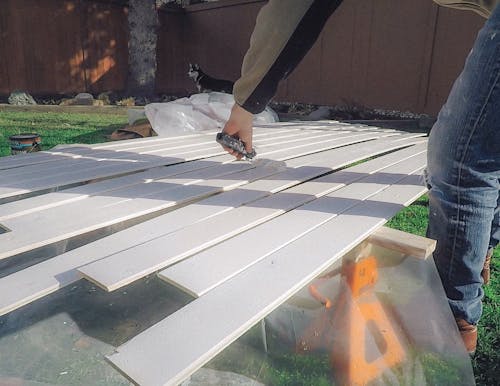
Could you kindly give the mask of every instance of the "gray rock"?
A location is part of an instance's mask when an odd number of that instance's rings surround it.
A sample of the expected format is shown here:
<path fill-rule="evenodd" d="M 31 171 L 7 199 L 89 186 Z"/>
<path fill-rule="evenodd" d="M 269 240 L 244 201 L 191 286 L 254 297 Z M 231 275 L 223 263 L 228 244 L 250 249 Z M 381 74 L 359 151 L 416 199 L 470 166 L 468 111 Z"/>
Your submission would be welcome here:
<path fill-rule="evenodd" d="M 74 99 L 74 104 L 77 105 L 93 105 L 94 101 L 94 99 L 92 95 L 88 93 L 80 93 L 76 95 Z"/>
<path fill-rule="evenodd" d="M 316 110 L 311 112 L 308 116 L 309 120 L 316 120 L 329 119 L 330 115 L 330 107 L 326 106 L 321 106 Z"/>
<path fill-rule="evenodd" d="M 34 99 L 31 95 L 26 92 L 22 91 L 15 91 L 10 94 L 10 95 L 8 99 L 9 104 L 14 105 L 37 105 L 36 101 Z"/>
<path fill-rule="evenodd" d="M 187 380 L 183 382 L 180 386 L 265 386 L 265 385 L 257 381 L 242 375 L 225 371 L 221 371 L 205 368 L 201 368 Z"/>

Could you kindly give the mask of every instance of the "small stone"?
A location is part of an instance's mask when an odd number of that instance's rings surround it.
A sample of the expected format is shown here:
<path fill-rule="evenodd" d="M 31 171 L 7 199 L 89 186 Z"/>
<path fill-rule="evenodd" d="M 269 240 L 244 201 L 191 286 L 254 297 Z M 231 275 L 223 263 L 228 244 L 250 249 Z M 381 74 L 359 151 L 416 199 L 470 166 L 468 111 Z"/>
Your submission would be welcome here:
<path fill-rule="evenodd" d="M 80 93 L 76 95 L 74 99 L 75 105 L 93 105 L 94 101 L 94 99 L 92 95 L 88 93 Z"/>
<path fill-rule="evenodd" d="M 37 105 L 37 103 L 31 95 L 26 92 L 22 91 L 15 91 L 10 94 L 10 95 L 8 99 L 9 104 L 14 105 Z"/>
<path fill-rule="evenodd" d="M 318 120 L 329 119 L 330 117 L 330 108 L 327 106 L 320 106 L 319 108 L 311 112 L 307 117 L 311 120 Z"/>

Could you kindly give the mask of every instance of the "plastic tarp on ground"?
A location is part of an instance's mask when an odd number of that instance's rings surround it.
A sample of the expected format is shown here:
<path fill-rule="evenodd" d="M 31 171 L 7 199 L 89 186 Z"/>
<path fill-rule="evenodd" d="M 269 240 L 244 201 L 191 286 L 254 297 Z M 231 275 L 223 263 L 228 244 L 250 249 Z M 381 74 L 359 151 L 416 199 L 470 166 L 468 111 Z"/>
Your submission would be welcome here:
<path fill-rule="evenodd" d="M 450 309 L 432 258 L 425 260 L 374 247 L 370 256 L 363 256 L 356 267 L 348 257 L 315 280 L 298 294 L 267 317 L 265 321 L 267 340 L 271 356 L 278 357 L 284 353 L 311 358 L 321 358 L 324 373 L 319 377 L 329 384 L 346 385 L 475 385 L 474 377 L 469 356 L 466 352 Z"/>
<path fill-rule="evenodd" d="M 317 386 L 358 384 L 367 385 L 429 385 L 474 385 L 474 378 L 469 357 L 465 350 L 446 300 L 433 260 L 424 260 L 374 248 L 371 253 L 377 261 L 366 259 L 367 281 L 357 285 L 347 279 L 348 269 L 337 264 L 329 269 L 208 363 L 206 367 L 214 371 L 200 371 L 184 384 L 191 386 L 230 385 L 312 385 Z M 104 359 L 115 348 L 182 307 L 193 299 L 152 276 L 113 293 L 104 292 L 85 281 L 81 281 L 0 318 L 0 385 L 78 385 L 127 386 L 132 384 Z"/>
<path fill-rule="evenodd" d="M 188 98 L 183 98 L 164 103 L 153 103 L 145 106 L 145 113 L 155 132 L 160 136 L 164 136 L 179 135 L 209 130 L 221 129 L 229 118 L 231 110 L 234 104 L 234 97 L 230 94 L 215 92 L 207 93 L 195 94 Z M 263 112 L 255 116 L 254 123 L 259 124 L 273 123 L 278 121 L 278 116 L 272 109 L 267 108 Z"/>

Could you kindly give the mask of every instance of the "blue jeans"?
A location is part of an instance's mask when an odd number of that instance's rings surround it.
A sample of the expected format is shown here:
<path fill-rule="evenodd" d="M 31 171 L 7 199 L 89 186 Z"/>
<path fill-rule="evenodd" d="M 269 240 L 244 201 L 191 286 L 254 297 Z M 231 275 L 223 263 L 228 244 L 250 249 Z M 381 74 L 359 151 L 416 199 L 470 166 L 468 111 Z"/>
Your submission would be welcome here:
<path fill-rule="evenodd" d="M 477 324 L 483 311 L 481 302 L 483 295 L 481 273 L 487 251 L 497 245 L 500 237 L 499 193 L 500 185 L 500 6 L 497 6 L 490 18 L 480 32 L 461 74 L 455 83 L 446 103 L 441 110 L 429 138 L 428 149 L 427 182 L 429 189 L 429 226 L 426 235 L 438 241 L 434 257 L 450 306 L 455 317 L 465 319 L 468 323 Z"/>

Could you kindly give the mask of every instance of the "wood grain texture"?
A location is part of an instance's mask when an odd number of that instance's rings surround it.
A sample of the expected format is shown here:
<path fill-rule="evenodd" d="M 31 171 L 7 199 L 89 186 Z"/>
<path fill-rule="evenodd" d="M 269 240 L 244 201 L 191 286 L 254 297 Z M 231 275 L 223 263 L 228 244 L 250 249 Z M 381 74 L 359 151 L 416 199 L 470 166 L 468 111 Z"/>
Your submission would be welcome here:
<path fill-rule="evenodd" d="M 407 255 L 423 259 L 427 259 L 432 254 L 436 247 L 436 240 L 431 239 L 387 227 L 383 227 L 368 238 L 368 241 L 376 245 L 403 253 Z"/>

